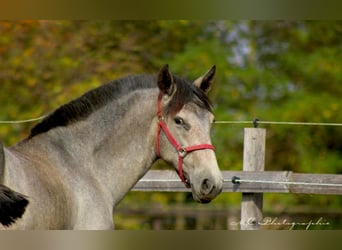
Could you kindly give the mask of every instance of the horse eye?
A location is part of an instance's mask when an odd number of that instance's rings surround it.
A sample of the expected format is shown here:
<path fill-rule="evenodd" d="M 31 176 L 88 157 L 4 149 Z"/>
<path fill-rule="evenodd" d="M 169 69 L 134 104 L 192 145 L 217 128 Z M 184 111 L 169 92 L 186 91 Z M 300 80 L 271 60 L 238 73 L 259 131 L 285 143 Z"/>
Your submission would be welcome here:
<path fill-rule="evenodd" d="M 184 120 L 183 119 L 179 117 L 175 117 L 174 120 L 177 125 L 183 125 L 184 124 Z"/>

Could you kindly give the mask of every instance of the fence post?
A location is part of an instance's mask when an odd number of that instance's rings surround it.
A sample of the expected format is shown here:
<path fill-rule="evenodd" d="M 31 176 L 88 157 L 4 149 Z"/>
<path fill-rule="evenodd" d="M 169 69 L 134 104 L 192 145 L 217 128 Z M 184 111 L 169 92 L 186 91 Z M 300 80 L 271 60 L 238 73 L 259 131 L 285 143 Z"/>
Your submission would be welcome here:
<path fill-rule="evenodd" d="M 244 140 L 243 163 L 243 171 L 264 171 L 265 159 L 266 129 L 260 128 L 244 128 Z M 240 230 L 256 230 L 260 227 L 260 223 L 263 218 L 262 212 L 263 206 L 263 193 L 242 193 L 241 216 L 241 223 Z"/>

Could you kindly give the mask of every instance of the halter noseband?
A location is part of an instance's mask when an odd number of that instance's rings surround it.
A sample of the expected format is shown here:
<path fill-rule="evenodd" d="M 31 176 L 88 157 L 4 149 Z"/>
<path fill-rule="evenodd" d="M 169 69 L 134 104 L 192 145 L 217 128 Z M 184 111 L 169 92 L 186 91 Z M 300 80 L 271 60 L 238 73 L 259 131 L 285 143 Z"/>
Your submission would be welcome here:
<path fill-rule="evenodd" d="M 181 180 L 185 185 L 188 188 L 190 188 L 190 184 L 185 178 L 183 172 L 183 159 L 187 154 L 188 153 L 193 151 L 200 150 L 208 149 L 215 150 L 214 146 L 210 144 L 202 144 L 191 146 L 185 147 L 180 145 L 177 141 L 172 135 L 167 126 L 164 120 L 164 117 L 162 113 L 162 99 L 163 93 L 160 92 L 158 98 L 157 108 L 158 124 L 157 136 L 156 145 L 157 156 L 160 157 L 160 137 L 161 131 L 162 129 L 164 133 L 167 137 L 169 141 L 176 150 L 177 150 L 178 154 L 178 170 L 177 172 Z"/>

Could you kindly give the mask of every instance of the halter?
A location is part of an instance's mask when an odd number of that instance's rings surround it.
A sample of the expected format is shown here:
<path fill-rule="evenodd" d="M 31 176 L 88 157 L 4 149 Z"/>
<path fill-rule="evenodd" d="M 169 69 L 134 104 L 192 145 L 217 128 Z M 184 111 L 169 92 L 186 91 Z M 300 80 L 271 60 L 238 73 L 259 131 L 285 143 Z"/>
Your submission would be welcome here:
<path fill-rule="evenodd" d="M 202 150 L 207 149 L 215 150 L 214 146 L 210 144 L 202 144 L 191 146 L 185 147 L 180 145 L 177 141 L 172 135 L 167 126 L 164 120 L 164 117 L 162 113 L 162 99 L 163 93 L 159 93 L 157 107 L 158 124 L 157 137 L 156 146 L 157 156 L 160 157 L 160 137 L 161 131 L 162 129 L 164 133 L 167 137 L 169 141 L 176 150 L 177 150 L 178 154 L 178 170 L 177 172 L 181 180 L 185 185 L 188 188 L 190 188 L 190 184 L 185 178 L 183 172 L 183 160 L 186 155 L 190 152 L 198 150 Z"/>

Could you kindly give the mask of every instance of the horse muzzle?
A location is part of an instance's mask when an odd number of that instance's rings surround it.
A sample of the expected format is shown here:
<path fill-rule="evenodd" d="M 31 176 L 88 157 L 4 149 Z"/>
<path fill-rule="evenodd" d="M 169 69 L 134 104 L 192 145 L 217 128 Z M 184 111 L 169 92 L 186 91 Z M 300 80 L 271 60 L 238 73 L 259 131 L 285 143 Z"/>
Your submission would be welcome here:
<path fill-rule="evenodd" d="M 223 180 L 222 178 L 215 179 L 213 178 L 205 178 L 201 180 L 200 180 L 197 185 L 193 183 L 191 184 L 192 192 L 192 193 L 194 200 L 200 203 L 207 203 L 211 202 L 214 198 L 222 192 Z"/>

